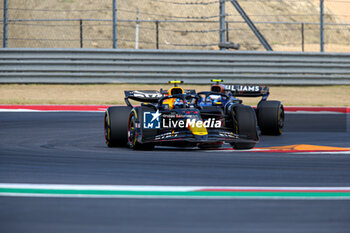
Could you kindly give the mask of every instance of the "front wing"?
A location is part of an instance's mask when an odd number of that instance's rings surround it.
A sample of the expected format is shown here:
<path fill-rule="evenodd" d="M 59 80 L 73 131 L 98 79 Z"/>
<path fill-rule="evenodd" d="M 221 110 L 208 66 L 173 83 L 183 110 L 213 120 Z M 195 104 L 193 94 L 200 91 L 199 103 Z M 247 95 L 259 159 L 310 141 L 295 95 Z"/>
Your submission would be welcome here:
<path fill-rule="evenodd" d="M 224 129 L 207 129 L 208 133 L 207 135 L 193 135 L 192 132 L 186 129 L 182 130 L 174 129 L 169 131 L 169 130 L 165 131 L 161 130 L 156 134 L 151 135 L 147 134 L 142 134 L 138 135 L 138 141 L 141 143 L 150 143 L 161 144 L 165 142 L 169 143 L 173 142 L 177 144 L 180 142 L 184 142 L 197 144 L 206 143 L 218 143 L 225 142 L 223 143 L 246 142 L 258 142 L 255 140 L 250 138 L 243 135 L 238 135 Z"/>

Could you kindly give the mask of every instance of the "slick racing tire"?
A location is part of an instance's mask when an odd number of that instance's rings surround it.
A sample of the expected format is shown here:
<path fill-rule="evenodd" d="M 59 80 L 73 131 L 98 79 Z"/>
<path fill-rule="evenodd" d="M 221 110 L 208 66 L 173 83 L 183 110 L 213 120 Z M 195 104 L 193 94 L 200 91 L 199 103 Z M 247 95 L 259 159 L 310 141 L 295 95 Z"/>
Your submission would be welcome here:
<path fill-rule="evenodd" d="M 258 105 L 257 112 L 258 124 L 262 135 L 281 135 L 282 133 L 282 129 L 284 125 L 284 118 L 285 120 L 284 110 L 283 106 L 280 101 L 263 101 Z"/>
<path fill-rule="evenodd" d="M 258 140 L 257 125 L 256 114 L 253 108 L 249 106 L 242 105 L 238 105 L 233 109 L 232 113 L 232 117 L 234 122 L 233 125 L 234 129 L 233 130 L 239 137 L 244 136 L 242 137 L 247 136 L 253 140 Z M 235 149 L 252 149 L 256 144 L 256 142 L 234 142 L 236 143 L 231 143 L 232 147 Z"/>
<path fill-rule="evenodd" d="M 137 107 L 133 109 L 132 109 L 129 115 L 128 122 L 127 132 L 127 136 L 128 144 L 131 149 L 138 150 L 150 150 L 154 149 L 154 144 L 152 143 L 141 143 L 137 141 L 136 121 L 137 122 L 139 122 L 142 131 L 143 123 L 142 125 L 143 120 L 143 116 L 145 111 L 152 111 L 153 109 L 145 107 Z"/>
<path fill-rule="evenodd" d="M 110 107 L 106 110 L 104 120 L 104 130 L 105 140 L 108 147 L 123 147 L 127 146 L 128 139 L 127 138 L 128 119 L 131 108 L 126 106 L 119 106 L 115 107 Z"/>

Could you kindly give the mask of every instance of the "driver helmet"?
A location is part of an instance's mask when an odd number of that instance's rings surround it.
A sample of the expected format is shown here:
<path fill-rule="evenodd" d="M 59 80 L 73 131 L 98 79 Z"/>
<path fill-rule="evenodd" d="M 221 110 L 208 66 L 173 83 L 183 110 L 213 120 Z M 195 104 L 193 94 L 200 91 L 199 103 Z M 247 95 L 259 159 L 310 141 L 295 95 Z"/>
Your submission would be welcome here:
<path fill-rule="evenodd" d="M 211 96 L 209 96 L 207 97 L 205 102 L 212 102 L 212 100 Z"/>
<path fill-rule="evenodd" d="M 173 105 L 174 105 L 174 108 L 180 108 L 184 107 L 184 101 L 180 98 L 176 98 Z"/>
<path fill-rule="evenodd" d="M 213 103 L 217 103 L 222 102 L 222 96 L 220 95 L 211 95 L 207 97 L 207 101 L 209 101 Z"/>

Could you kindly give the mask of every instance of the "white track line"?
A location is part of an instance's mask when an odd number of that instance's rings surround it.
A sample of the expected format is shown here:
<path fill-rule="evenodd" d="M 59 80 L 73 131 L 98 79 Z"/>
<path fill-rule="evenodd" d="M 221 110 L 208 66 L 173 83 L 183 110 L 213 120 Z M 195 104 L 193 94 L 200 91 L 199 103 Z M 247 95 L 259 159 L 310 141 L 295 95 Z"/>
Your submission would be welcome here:
<path fill-rule="evenodd" d="M 182 192 L 191 191 L 195 191 L 205 189 L 240 190 L 287 190 L 291 191 L 295 190 L 314 191 L 350 191 L 350 187 L 345 186 L 343 187 L 290 187 L 258 186 L 155 186 L 133 185 L 91 185 L 69 184 L 24 184 L 0 183 L 0 188 L 37 189 L 60 190 L 84 190 L 123 191 L 184 191 Z"/>
<path fill-rule="evenodd" d="M 254 200 L 349 200 L 350 198 L 345 196 L 335 197 L 313 197 L 299 196 L 301 197 L 295 196 L 291 197 L 285 196 L 271 196 L 267 197 L 261 196 L 176 196 L 174 195 L 168 196 L 136 195 L 80 195 L 82 194 L 76 195 L 69 195 L 63 194 L 65 195 L 55 194 L 32 194 L 10 193 L 0 193 L 0 196 L 13 197 L 32 197 L 55 198 L 87 198 L 110 199 L 191 199 L 196 200 L 194 199 L 205 200 L 232 200 L 239 199 L 243 200 L 247 199 Z"/>

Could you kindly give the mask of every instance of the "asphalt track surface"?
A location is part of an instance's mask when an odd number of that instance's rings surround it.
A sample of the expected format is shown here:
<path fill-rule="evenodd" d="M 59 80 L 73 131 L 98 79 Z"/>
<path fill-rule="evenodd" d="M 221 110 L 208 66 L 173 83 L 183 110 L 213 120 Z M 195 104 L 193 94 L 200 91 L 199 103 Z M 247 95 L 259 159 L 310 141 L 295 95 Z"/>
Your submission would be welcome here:
<path fill-rule="evenodd" d="M 125 148 L 107 148 L 104 143 L 103 128 L 103 113 L 93 112 L 78 112 L 74 113 L 62 112 L 15 113 L 1 112 L 0 117 L 0 183 L 70 184 L 133 185 L 223 186 L 265 186 L 350 187 L 350 154 L 299 153 L 212 152 L 192 149 L 157 148 L 153 151 L 135 151 Z M 0 197 L 0 232 L 177 232 L 350 232 L 350 200 L 343 200 L 208 200 L 156 199 L 114 199 L 11 197 Z M 285 133 L 281 137 L 262 136 L 258 147 L 265 147 L 298 144 L 308 144 L 341 147 L 350 147 L 349 114 L 287 114 Z"/>

